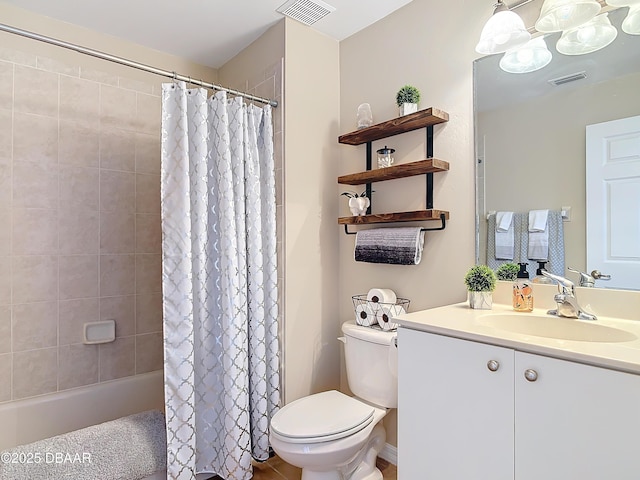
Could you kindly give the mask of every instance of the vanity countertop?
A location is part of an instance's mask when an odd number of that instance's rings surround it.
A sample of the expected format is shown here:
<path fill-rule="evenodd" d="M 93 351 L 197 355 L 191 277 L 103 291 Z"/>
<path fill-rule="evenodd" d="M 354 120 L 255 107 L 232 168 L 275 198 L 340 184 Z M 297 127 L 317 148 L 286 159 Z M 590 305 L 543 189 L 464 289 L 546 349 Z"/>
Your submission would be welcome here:
<path fill-rule="evenodd" d="M 470 308 L 467 302 L 403 314 L 393 319 L 402 327 L 510 348 L 520 351 L 543 355 L 623 371 L 640 374 L 640 321 L 608 317 L 598 315 L 597 321 L 589 321 L 554 317 L 547 314 L 547 309 L 537 308 L 532 312 L 515 312 L 511 306 L 494 302 L 492 310 L 475 310 Z M 495 316 L 509 315 L 500 320 L 508 320 L 512 318 L 518 322 L 523 315 L 523 321 L 528 321 L 527 315 L 533 323 L 538 319 L 545 322 L 583 322 L 599 326 L 610 327 L 623 331 L 630 338 L 623 341 L 611 342 L 607 341 L 571 340 L 519 333 L 487 324 L 488 315 Z"/>

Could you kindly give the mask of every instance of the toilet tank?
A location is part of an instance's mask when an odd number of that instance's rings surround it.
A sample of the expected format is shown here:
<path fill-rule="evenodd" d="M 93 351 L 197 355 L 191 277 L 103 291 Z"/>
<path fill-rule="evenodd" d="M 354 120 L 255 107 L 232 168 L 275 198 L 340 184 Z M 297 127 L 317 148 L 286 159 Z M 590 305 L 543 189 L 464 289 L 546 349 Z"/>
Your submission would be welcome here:
<path fill-rule="evenodd" d="M 358 397 L 377 406 L 388 408 L 397 408 L 397 362 L 396 331 L 383 331 L 379 328 L 356 325 L 354 321 L 343 323 L 342 330 L 344 337 L 345 359 L 348 382 L 350 390 Z"/>

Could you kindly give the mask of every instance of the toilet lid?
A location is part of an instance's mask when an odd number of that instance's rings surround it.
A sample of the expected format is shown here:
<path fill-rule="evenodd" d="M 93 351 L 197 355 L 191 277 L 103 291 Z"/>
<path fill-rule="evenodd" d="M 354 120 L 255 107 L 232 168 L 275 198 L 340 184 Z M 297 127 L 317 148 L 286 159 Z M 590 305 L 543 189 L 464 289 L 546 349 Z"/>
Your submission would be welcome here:
<path fill-rule="evenodd" d="M 373 420 L 374 408 L 360 401 L 334 390 L 333 390 L 301 398 L 285 406 L 274 415 L 271 422 L 271 427 L 274 432 L 292 440 L 314 439 L 318 441 L 327 441 L 345 437 L 354 433 L 367 426 Z"/>

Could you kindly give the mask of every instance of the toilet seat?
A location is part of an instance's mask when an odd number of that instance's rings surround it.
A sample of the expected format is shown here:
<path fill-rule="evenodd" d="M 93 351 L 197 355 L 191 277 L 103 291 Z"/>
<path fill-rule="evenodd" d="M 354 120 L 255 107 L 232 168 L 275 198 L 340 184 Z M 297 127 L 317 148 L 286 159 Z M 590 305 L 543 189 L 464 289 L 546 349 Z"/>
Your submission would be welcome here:
<path fill-rule="evenodd" d="M 291 443 L 308 443 L 325 442 L 350 436 L 366 427 L 373 421 L 375 408 L 363 402 L 333 390 L 301 398 L 287 405 L 278 411 L 272 419 L 271 424 L 272 433 Z"/>

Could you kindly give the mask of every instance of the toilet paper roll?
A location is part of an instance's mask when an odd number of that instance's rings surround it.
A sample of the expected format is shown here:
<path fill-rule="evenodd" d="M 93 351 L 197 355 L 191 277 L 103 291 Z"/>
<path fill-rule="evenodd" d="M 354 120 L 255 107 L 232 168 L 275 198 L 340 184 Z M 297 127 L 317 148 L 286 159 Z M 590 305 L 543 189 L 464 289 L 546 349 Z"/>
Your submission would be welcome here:
<path fill-rule="evenodd" d="M 367 300 L 376 303 L 384 303 L 395 304 L 397 299 L 396 295 L 394 291 L 390 289 L 380 288 L 373 288 L 369 290 L 367 296 Z"/>
<path fill-rule="evenodd" d="M 387 331 L 394 330 L 398 327 L 397 323 L 392 322 L 393 318 L 401 314 L 406 313 L 406 311 L 402 305 L 381 305 L 378 310 L 375 317 L 377 322 L 380 326 L 382 330 Z"/>
<path fill-rule="evenodd" d="M 355 309 L 356 318 L 356 322 L 358 325 L 365 326 L 369 327 L 376 324 L 376 317 L 370 304 L 368 302 L 357 305 Z"/>

